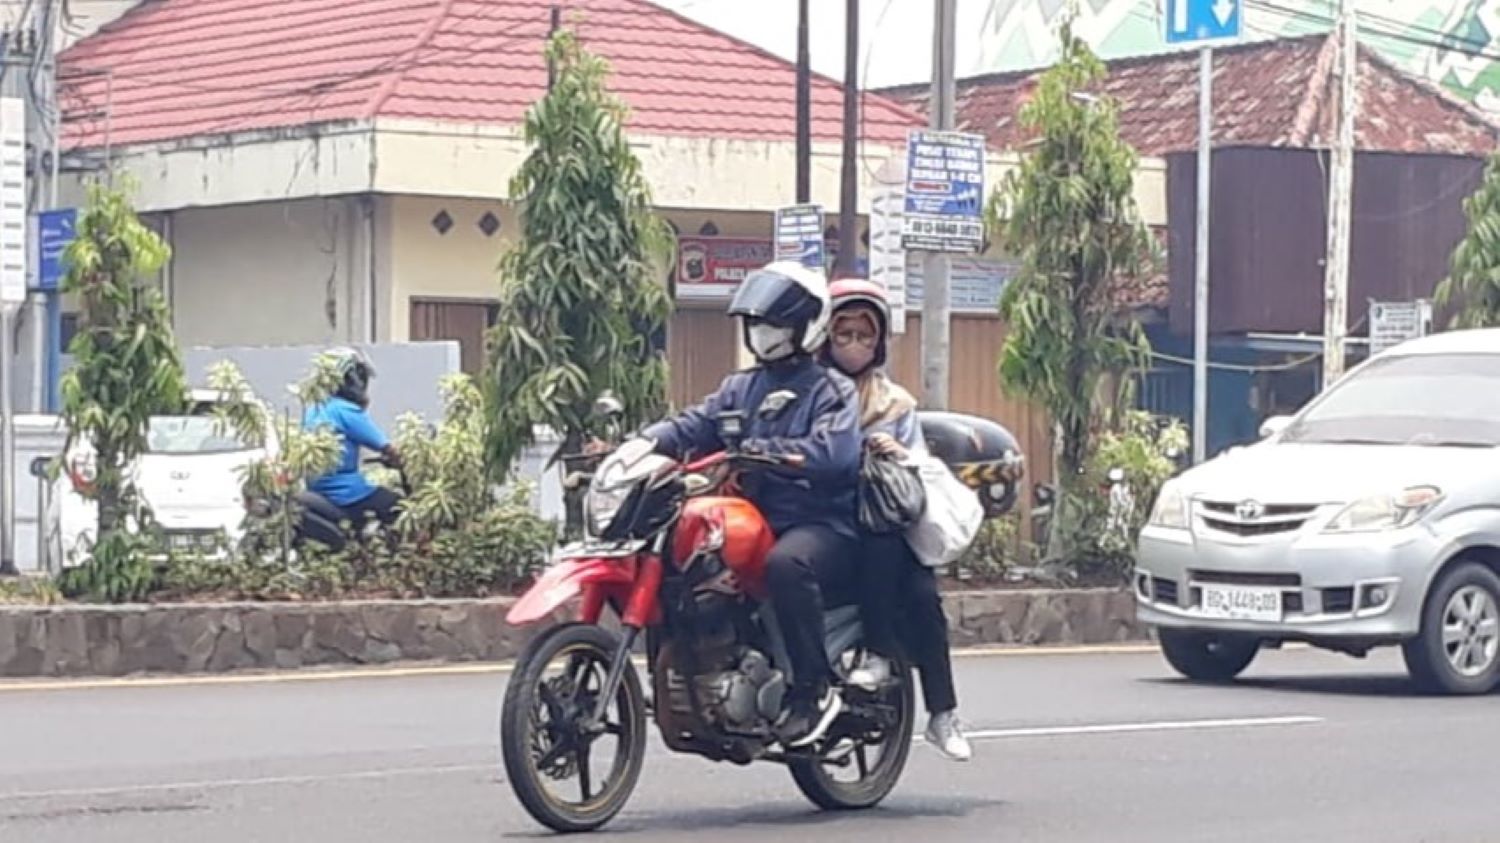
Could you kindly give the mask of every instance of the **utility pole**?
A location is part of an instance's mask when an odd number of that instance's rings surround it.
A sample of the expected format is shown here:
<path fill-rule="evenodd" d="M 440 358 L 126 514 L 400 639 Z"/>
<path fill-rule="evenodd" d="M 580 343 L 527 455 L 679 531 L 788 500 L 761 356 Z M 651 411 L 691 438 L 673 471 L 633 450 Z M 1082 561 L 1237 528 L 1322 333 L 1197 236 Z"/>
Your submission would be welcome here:
<path fill-rule="evenodd" d="M 843 134 L 838 254 L 834 273 L 834 277 L 849 277 L 854 275 L 857 264 L 858 228 L 857 203 L 858 199 L 857 158 L 859 119 L 859 81 L 858 74 L 860 42 L 858 8 L 860 0 L 846 0 L 845 47 L 845 75 L 843 97 Z"/>
<path fill-rule="evenodd" d="M 1209 257 L 1210 247 L 1209 224 L 1211 208 L 1211 156 L 1213 51 L 1209 46 L 1200 49 L 1196 220 L 1194 322 L 1193 459 L 1195 464 L 1203 462 L 1207 455 L 1208 399 L 1207 361 L 1209 328 Z"/>
<path fill-rule="evenodd" d="M 809 28 L 809 0 L 798 0 L 798 14 L 796 78 L 796 201 L 799 205 L 811 202 L 810 170 L 811 146 L 811 94 Z"/>
<path fill-rule="evenodd" d="M 1331 387 L 1344 372 L 1351 231 L 1352 180 L 1354 160 L 1357 72 L 1357 40 L 1355 14 L 1351 0 L 1341 0 L 1339 16 L 1339 124 L 1337 141 L 1333 148 L 1329 190 L 1329 221 L 1325 284 L 1323 390 Z"/>
<path fill-rule="evenodd" d="M 927 408 L 941 410 L 948 409 L 950 370 L 950 257 L 942 252 L 930 252 L 925 256 L 923 273 L 922 368 L 923 402 Z M 956 0 L 934 0 L 935 17 L 932 89 L 930 99 L 930 125 L 937 131 L 952 131 L 955 125 L 956 80 L 955 75 Z"/>

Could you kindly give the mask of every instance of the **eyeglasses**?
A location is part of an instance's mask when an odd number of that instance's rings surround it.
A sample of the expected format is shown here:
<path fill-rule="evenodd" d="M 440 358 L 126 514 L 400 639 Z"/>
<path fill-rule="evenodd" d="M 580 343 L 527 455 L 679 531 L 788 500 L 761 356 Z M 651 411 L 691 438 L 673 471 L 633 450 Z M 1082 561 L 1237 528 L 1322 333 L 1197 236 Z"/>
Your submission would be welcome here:
<path fill-rule="evenodd" d="M 868 332 L 851 329 L 842 329 L 831 333 L 834 343 L 841 346 L 848 346 L 856 344 L 867 347 L 873 347 L 879 339 L 878 335 Z"/>

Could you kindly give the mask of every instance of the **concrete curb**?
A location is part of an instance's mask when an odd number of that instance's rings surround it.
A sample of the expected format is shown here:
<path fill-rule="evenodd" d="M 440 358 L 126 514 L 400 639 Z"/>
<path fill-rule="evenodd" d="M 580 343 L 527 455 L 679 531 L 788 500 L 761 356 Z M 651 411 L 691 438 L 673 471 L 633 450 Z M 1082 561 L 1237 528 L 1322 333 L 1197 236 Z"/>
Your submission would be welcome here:
<path fill-rule="evenodd" d="M 382 664 L 400 661 L 495 661 L 513 658 L 541 626 L 514 628 L 503 621 L 513 598 L 305 603 L 239 603 L 31 606 L 0 606 L 0 676 L 119 676 L 145 672 L 176 674 L 218 673 L 249 668 L 294 668 L 317 665 Z M 1135 620 L 1133 596 L 1123 589 L 949 592 L 944 597 L 954 647 L 995 644 L 1046 645 L 1099 644 L 1147 640 L 1146 632 Z"/>

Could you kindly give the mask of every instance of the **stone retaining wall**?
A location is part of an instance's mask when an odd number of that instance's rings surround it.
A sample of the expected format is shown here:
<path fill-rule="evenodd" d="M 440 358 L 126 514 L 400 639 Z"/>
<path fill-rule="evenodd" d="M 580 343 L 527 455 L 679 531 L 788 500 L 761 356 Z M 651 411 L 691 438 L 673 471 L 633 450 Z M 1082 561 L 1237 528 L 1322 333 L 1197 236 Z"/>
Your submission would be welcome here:
<path fill-rule="evenodd" d="M 326 603 L 241 603 L 105 606 L 0 607 L 0 676 L 111 676 L 138 673 L 194 673 L 343 664 L 375 664 L 402 661 L 493 661 L 514 657 L 537 628 L 514 629 L 503 621 L 511 599 L 485 600 L 361 601 Z M 1112 590 L 953 592 L 945 597 L 954 646 L 989 644 L 1092 644 L 1144 639 L 1145 633 L 1134 620 L 1133 600 L 1129 592 Z"/>

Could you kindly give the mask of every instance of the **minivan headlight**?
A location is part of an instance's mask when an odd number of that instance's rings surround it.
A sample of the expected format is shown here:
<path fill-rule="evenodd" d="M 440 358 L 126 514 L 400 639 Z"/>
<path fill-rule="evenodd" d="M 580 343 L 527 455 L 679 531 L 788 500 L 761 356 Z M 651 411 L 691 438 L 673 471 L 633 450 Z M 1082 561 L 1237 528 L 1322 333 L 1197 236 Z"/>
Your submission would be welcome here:
<path fill-rule="evenodd" d="M 1148 521 L 1149 526 L 1168 529 L 1188 529 L 1189 525 L 1188 500 L 1178 485 L 1170 482 L 1163 486 L 1158 495 Z"/>
<path fill-rule="evenodd" d="M 1385 494 L 1366 497 L 1349 504 L 1334 517 L 1324 529 L 1324 533 L 1347 533 L 1372 532 L 1405 528 L 1414 524 L 1434 508 L 1442 499 L 1442 490 L 1433 486 L 1414 486 L 1393 494 Z"/>

